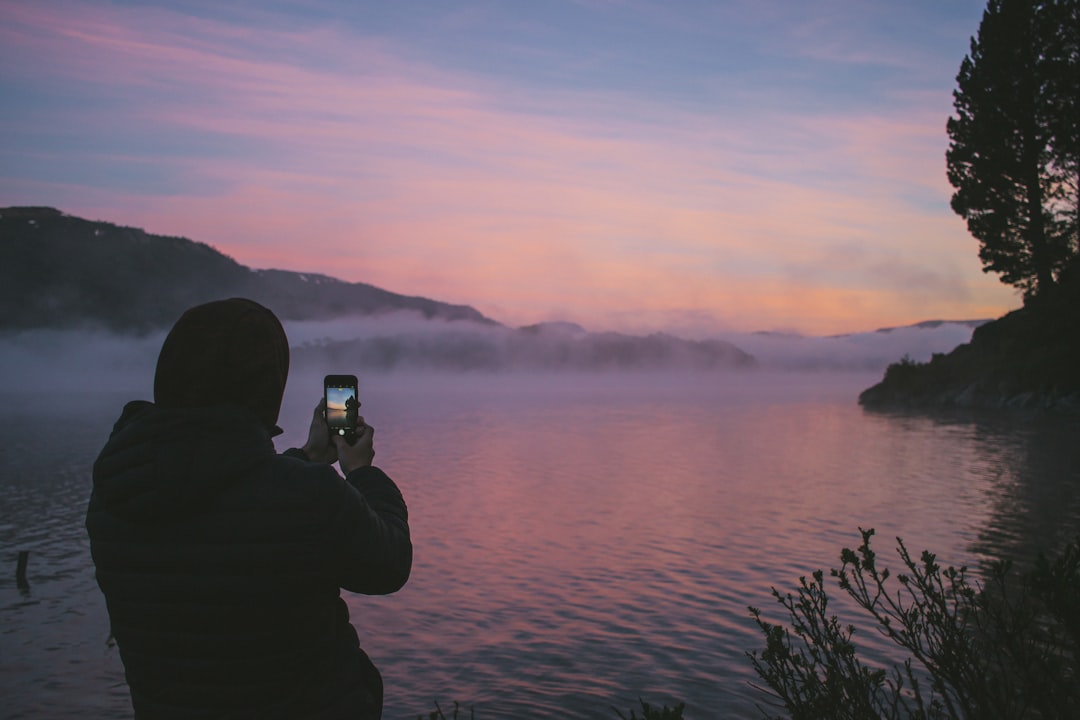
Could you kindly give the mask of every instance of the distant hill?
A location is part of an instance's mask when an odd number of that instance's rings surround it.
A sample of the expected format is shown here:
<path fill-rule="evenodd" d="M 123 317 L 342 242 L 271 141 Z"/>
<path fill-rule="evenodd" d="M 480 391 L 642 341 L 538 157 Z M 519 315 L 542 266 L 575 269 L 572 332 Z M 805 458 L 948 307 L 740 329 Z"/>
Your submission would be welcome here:
<path fill-rule="evenodd" d="M 269 307 L 283 320 L 310 320 L 408 310 L 430 319 L 465 320 L 488 325 L 497 324 L 471 307 L 393 293 L 367 284 L 346 282 L 323 275 L 276 270 L 255 270 L 240 264 L 206 244 L 182 238 L 150 234 L 144 230 L 77 218 L 48 207 L 11 207 L 0 209 L 0 330 L 97 326 L 120 332 L 142 332 L 169 327 L 187 307 L 211 300 L 236 296 L 248 297 Z"/>
<path fill-rule="evenodd" d="M 755 358 L 729 342 L 718 340 L 691 341 L 660 333 L 638 336 L 615 333 L 591 333 L 572 323 L 546 323 L 515 329 L 482 327 L 463 323 L 455 327 L 449 326 L 371 334 L 345 340 L 329 340 L 307 343 L 293 350 L 293 357 L 297 365 L 319 367 L 353 361 L 363 368 L 383 370 L 410 369 L 436 369 L 464 371 L 505 371 L 509 370 L 590 372 L 597 371 L 683 371 L 700 372 L 747 369 L 758 366 Z"/>
<path fill-rule="evenodd" d="M 887 334 L 895 332 L 915 329 L 920 330 L 934 330 L 948 325 L 957 326 L 961 326 L 973 329 L 992 321 L 989 319 L 975 319 L 973 320 L 931 320 L 923 321 L 903 326 L 898 326 L 878 328 L 874 332 L 880 334 Z M 851 337 L 853 333 L 836 334 L 825 337 L 840 338 Z"/>
<path fill-rule="evenodd" d="M 987 322 L 982 320 L 929 320 L 908 325 L 868 331 L 822 336 L 803 335 L 795 332 L 762 331 L 750 333 L 727 333 L 722 337 L 754 356 L 762 368 L 787 371 L 882 372 L 890 364 L 905 356 L 918 360 L 929 360 L 934 353 L 948 352 L 971 339 L 973 329 Z"/>
<path fill-rule="evenodd" d="M 363 330 L 355 324 L 338 325 L 331 336 L 299 343 L 294 349 L 295 362 L 321 365 L 334 360 L 370 369 L 537 370 L 710 370 L 754 367 L 755 359 L 730 343 L 718 340 L 691 341 L 660 333 L 644 336 L 589 332 L 574 323 L 550 322 L 511 330 L 470 307 L 397 294 L 363 283 L 349 283 L 324 275 L 277 270 L 255 270 L 242 265 L 208 245 L 178 237 L 154 235 L 138 229 L 74 217 L 49 207 L 11 207 L 0 209 L 0 332 L 46 328 L 57 329 L 98 328 L 120 333 L 145 333 L 169 328 L 185 309 L 208 300 L 237 296 L 249 297 L 271 308 L 283 321 L 323 321 L 404 311 L 437 323 L 377 322 Z"/>

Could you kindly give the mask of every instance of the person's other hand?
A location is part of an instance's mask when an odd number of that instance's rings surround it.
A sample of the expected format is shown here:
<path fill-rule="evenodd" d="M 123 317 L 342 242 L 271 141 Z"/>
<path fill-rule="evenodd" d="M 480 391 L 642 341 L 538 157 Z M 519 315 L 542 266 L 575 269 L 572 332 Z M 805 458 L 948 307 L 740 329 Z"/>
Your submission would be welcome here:
<path fill-rule="evenodd" d="M 325 417 L 326 401 L 323 397 L 316 407 L 314 411 L 307 441 L 302 450 L 310 461 L 325 464 L 332 464 L 338 460 L 338 449 L 330 440 L 330 433 Z"/>
<path fill-rule="evenodd" d="M 356 431 L 355 440 L 351 445 L 344 436 L 336 435 L 332 436 L 333 443 L 336 447 L 336 451 L 342 472 L 347 476 L 352 470 L 372 464 L 374 456 L 373 439 L 374 430 L 371 426 L 366 424 L 363 417 L 359 417 Z"/>

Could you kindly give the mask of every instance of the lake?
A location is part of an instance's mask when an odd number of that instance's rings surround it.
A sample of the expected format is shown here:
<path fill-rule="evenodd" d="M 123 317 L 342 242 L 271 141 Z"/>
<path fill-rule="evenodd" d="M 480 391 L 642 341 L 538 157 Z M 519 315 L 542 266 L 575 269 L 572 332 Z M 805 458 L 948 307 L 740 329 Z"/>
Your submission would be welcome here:
<path fill-rule="evenodd" d="M 931 416 L 863 411 L 856 394 L 881 375 L 735 373 L 713 375 L 361 376 L 362 413 L 376 428 L 376 462 L 398 482 L 409 505 L 415 550 L 413 577 L 399 594 L 380 598 L 346 595 L 363 645 L 383 672 L 387 690 L 384 718 L 412 720 L 439 701 L 445 710 L 457 699 L 482 718 L 616 718 L 612 705 L 627 714 L 640 697 L 654 704 L 686 701 L 688 718 L 753 717 L 766 697 L 748 685 L 756 679 L 744 654 L 764 644 L 745 607 L 754 605 L 780 620 L 769 587 L 793 591 L 800 575 L 839 565 L 840 549 L 858 545 L 858 527 L 876 527 L 878 554 L 893 567 L 896 535 L 915 552 L 930 548 L 942 563 L 980 567 L 996 556 L 1028 559 L 1040 548 L 1055 548 L 1080 531 L 1080 422 L 1058 417 L 972 413 Z M 3 393 L 0 458 L 0 689 L 6 718 L 131 717 L 118 651 L 107 645 L 108 620 L 93 575 L 83 522 L 92 462 L 125 398 L 150 395 L 137 390 L 43 394 Z M 289 379 L 277 449 L 302 443 L 322 377 L 302 374 Z M 889 657 L 889 649 L 873 630 L 855 636 L 871 655 Z M 15 587 L 17 551 L 30 550 L 28 591 Z"/>

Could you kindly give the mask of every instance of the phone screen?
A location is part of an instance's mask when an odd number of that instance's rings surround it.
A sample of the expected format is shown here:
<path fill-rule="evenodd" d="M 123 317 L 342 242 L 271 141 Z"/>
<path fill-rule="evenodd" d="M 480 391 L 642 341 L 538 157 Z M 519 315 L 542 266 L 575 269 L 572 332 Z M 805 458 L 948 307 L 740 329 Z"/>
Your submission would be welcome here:
<path fill-rule="evenodd" d="M 343 435 L 350 431 L 355 431 L 358 423 L 358 417 L 359 405 L 357 380 L 355 376 L 347 375 L 328 375 L 324 381 L 324 388 L 326 403 L 326 420 L 331 432 Z"/>

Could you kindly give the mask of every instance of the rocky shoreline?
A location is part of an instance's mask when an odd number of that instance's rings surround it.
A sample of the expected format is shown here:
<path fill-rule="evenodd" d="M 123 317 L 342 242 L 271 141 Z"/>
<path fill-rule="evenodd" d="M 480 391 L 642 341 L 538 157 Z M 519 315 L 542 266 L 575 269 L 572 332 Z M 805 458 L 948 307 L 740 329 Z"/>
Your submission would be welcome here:
<path fill-rule="evenodd" d="M 1024 391 L 1015 394 L 1008 390 L 981 386 L 978 382 L 966 386 L 943 388 L 935 392 L 914 393 L 896 392 L 883 382 L 864 391 L 859 396 L 860 405 L 872 409 L 963 409 L 986 410 L 1037 410 L 1080 416 L 1080 393 L 1057 394 L 1052 392 Z"/>
<path fill-rule="evenodd" d="M 859 404 L 871 409 L 932 409 L 955 408 L 1020 410 L 1041 410 L 1070 415 L 1080 415 L 1080 282 L 1073 278 L 1044 297 L 1030 300 L 1021 308 L 975 329 L 970 342 L 946 354 L 935 354 L 928 363 L 919 363 L 906 358 L 889 366 L 881 382 L 859 394 Z"/>

